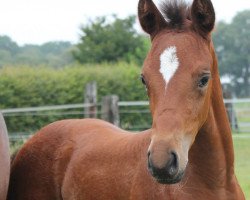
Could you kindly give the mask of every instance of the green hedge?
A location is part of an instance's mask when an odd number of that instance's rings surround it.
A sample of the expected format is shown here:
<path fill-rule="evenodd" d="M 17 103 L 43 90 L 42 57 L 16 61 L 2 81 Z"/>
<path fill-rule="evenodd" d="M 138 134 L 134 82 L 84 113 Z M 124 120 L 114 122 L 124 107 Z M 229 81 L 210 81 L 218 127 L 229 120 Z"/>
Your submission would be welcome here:
<path fill-rule="evenodd" d="M 121 63 L 116 64 L 88 65 L 83 66 L 81 65 L 70 66 L 62 69 L 54 69 L 42 66 L 40 67 L 29 67 L 25 66 L 13 67 L 7 67 L 0 69 L 0 109 L 10 108 L 34 107 L 38 106 L 83 103 L 83 94 L 86 83 L 92 81 L 96 81 L 98 86 L 98 99 L 99 103 L 103 96 L 111 94 L 115 94 L 119 96 L 120 100 L 127 101 L 146 100 L 147 98 L 145 90 L 139 79 L 141 69 L 133 64 Z M 31 132 L 40 128 L 46 124 L 59 119 L 80 117 L 83 115 L 64 115 L 62 111 L 61 111 L 55 115 L 51 110 L 51 115 L 47 115 L 48 113 L 41 112 L 37 115 L 24 114 L 20 115 L 7 115 L 5 116 L 8 128 L 11 133 L 20 132 Z M 130 128 L 134 121 L 139 121 L 138 117 L 142 114 L 136 114 L 133 116 L 125 114 L 122 114 L 123 125 L 127 128 Z M 150 121 L 150 116 L 143 119 L 139 124 L 146 124 Z"/>

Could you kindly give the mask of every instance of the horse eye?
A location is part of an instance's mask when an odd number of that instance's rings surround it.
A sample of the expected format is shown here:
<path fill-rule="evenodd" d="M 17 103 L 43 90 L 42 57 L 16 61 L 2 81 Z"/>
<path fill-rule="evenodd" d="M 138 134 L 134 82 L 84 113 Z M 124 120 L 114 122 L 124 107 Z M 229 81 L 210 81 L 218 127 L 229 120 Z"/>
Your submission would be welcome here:
<path fill-rule="evenodd" d="M 201 88 L 205 87 L 208 83 L 210 76 L 209 75 L 205 75 L 199 80 L 198 87 Z"/>
<path fill-rule="evenodd" d="M 143 77 L 142 73 L 140 77 L 142 84 L 146 86 L 146 82 L 144 76 Z"/>

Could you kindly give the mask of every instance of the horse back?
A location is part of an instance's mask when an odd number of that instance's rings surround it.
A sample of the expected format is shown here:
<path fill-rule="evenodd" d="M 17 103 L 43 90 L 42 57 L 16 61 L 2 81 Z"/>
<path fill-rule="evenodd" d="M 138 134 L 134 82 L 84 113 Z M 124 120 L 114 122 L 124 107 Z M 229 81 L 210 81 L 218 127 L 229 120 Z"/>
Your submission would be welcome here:
<path fill-rule="evenodd" d="M 64 151 L 66 147 L 71 140 L 71 136 L 74 132 L 74 120 L 64 120 L 52 123 L 46 126 L 39 131 L 27 141 L 17 153 L 14 159 L 11 164 L 10 184 L 9 189 L 8 196 L 8 200 L 32 200 L 41 199 L 52 200 L 60 199 L 60 195 L 58 189 L 59 172 L 55 171 L 58 168 L 57 163 L 64 164 L 65 166 L 59 166 L 63 169 L 67 164 L 67 161 L 70 156 L 70 151 L 71 147 L 69 147 L 68 151 L 64 152 L 63 158 L 59 161 L 61 155 L 62 148 Z M 69 154 L 66 153 L 69 151 Z"/>
<path fill-rule="evenodd" d="M 64 120 L 53 123 L 43 128 L 38 132 L 21 148 L 13 161 L 11 168 L 10 188 L 9 191 L 8 199 L 23 200 L 45 199 L 50 200 L 63 199 L 62 194 L 63 193 L 62 188 L 65 183 L 65 177 L 70 164 L 75 163 L 75 157 L 79 158 L 83 158 L 89 155 L 95 156 L 99 156 L 98 151 L 101 152 L 103 144 L 114 143 L 119 140 L 121 145 L 128 140 L 132 135 L 104 121 L 91 119 L 83 119 L 81 120 Z M 106 154 L 113 153 L 114 148 L 110 148 Z"/>

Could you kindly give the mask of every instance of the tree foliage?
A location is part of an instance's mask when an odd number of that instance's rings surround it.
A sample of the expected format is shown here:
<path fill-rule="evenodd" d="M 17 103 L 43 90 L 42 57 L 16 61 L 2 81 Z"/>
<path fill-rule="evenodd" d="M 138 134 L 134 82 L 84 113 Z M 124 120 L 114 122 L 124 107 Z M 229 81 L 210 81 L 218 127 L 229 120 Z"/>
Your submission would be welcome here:
<path fill-rule="evenodd" d="M 12 39 L 10 37 L 6 36 L 1 36 L 0 39 L 0 49 L 6 51 L 7 51 L 12 55 L 14 55 L 18 53 L 19 49 L 19 47 L 16 42 L 12 41 Z"/>
<path fill-rule="evenodd" d="M 35 45 L 27 44 L 29 45 L 20 46 L 15 42 L 11 40 L 8 36 L 0 36 L 0 67 L 12 65 L 29 65 L 34 67 L 40 65 L 44 65 L 54 67 L 61 67 L 73 62 L 74 61 L 71 52 L 73 48 L 72 44 L 69 42 L 60 41 L 58 42 L 48 42 L 44 44 L 40 45 Z"/>
<path fill-rule="evenodd" d="M 218 55 L 220 72 L 223 75 L 229 76 L 232 81 L 232 87 L 235 93 L 239 96 L 246 97 L 250 97 L 250 10 L 246 10 L 237 14 L 233 19 L 231 23 L 227 24 L 228 23 L 220 22 L 217 26 L 217 28 L 214 34 L 214 39 L 217 55 Z"/>
<path fill-rule="evenodd" d="M 0 39 L 0 66 L 4 65 L 6 63 L 12 63 L 13 59 L 19 51 L 20 50 L 17 44 L 13 41 L 12 41 L 10 37 L 6 36 L 1 36 Z"/>
<path fill-rule="evenodd" d="M 141 64 L 146 54 L 149 45 L 148 40 L 144 37 L 138 34 L 134 27 L 135 21 L 135 16 L 130 16 L 125 19 L 120 19 L 115 16 L 114 15 L 111 21 L 106 17 L 97 17 L 94 21 L 90 21 L 88 25 L 82 26 L 81 30 L 82 34 L 81 35 L 79 44 L 77 46 L 78 50 L 74 52 L 74 57 L 81 63 L 94 63 L 109 62 L 113 62 L 121 60 L 129 62 L 134 61 Z"/>

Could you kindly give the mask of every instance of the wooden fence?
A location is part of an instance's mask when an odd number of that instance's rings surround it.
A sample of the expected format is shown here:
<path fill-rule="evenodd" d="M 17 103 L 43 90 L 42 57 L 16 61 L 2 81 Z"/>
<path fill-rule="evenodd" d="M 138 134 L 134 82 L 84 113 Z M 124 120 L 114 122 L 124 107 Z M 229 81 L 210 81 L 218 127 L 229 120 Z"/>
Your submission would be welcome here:
<path fill-rule="evenodd" d="M 82 111 L 74 114 L 81 114 L 82 118 L 97 118 L 97 117 L 110 122 L 117 126 L 121 126 L 121 117 L 124 113 L 132 115 L 133 114 L 143 113 L 149 115 L 151 114 L 148 107 L 149 103 L 148 101 L 119 101 L 119 97 L 115 95 L 109 95 L 103 97 L 100 103 L 97 102 L 97 87 L 95 81 L 86 85 L 84 96 L 84 102 L 80 104 L 71 104 L 65 105 L 47 106 L 37 107 L 23 108 L 19 108 L 5 109 L 1 110 L 4 116 L 8 117 L 15 116 L 20 116 L 29 114 L 32 115 L 40 115 L 39 112 L 49 111 L 48 115 L 51 114 L 51 111 L 55 111 L 75 109 L 82 109 Z M 250 99 L 225 99 L 224 101 L 228 110 L 229 119 L 231 123 L 232 128 L 235 132 L 243 130 L 245 132 L 250 132 Z M 149 128 L 151 124 L 147 124 L 147 126 L 134 128 L 132 127 L 126 127 L 122 126 L 122 128 L 134 130 L 139 130 Z M 14 134 L 9 137 L 13 140 L 18 140 L 18 138 L 27 137 L 20 134 Z M 62 114 L 59 111 L 58 115 Z M 137 109 L 141 107 L 144 109 Z"/>

